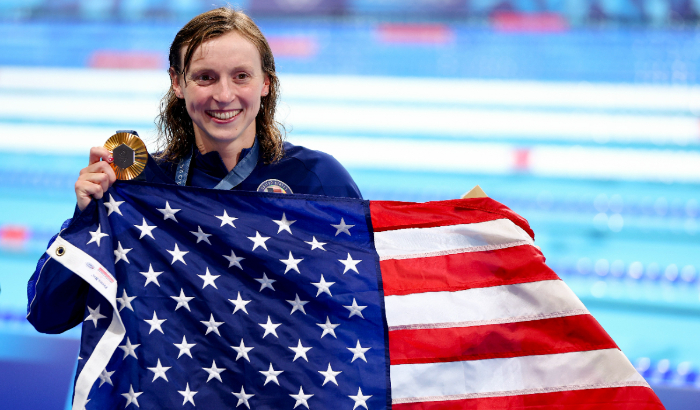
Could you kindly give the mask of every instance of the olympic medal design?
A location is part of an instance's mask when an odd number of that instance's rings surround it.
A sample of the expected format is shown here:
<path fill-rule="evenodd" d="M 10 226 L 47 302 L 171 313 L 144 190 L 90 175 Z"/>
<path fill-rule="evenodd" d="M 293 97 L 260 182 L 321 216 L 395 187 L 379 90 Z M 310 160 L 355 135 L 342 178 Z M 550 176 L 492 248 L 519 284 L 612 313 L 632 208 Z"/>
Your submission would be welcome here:
<path fill-rule="evenodd" d="M 114 161 L 110 164 L 116 175 L 117 179 L 122 180 L 130 180 L 136 178 L 144 169 L 148 159 L 147 151 L 144 143 L 139 137 L 133 134 L 124 132 L 120 132 L 110 137 L 103 146 L 113 153 Z"/>

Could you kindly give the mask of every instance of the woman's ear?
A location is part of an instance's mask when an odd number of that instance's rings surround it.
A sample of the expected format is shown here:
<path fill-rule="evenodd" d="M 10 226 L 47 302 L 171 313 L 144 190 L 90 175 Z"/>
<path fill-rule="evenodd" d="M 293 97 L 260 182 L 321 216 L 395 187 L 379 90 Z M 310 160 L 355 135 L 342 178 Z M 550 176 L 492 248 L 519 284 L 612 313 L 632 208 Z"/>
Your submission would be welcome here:
<path fill-rule="evenodd" d="M 261 92 L 261 96 L 263 97 L 268 95 L 269 94 L 270 80 L 269 75 L 265 74 L 265 76 L 263 88 Z"/>
<path fill-rule="evenodd" d="M 169 67 L 169 73 L 171 80 L 171 85 L 175 94 L 176 97 L 181 99 L 185 97 L 184 96 L 183 94 L 179 75 L 173 67 Z"/>

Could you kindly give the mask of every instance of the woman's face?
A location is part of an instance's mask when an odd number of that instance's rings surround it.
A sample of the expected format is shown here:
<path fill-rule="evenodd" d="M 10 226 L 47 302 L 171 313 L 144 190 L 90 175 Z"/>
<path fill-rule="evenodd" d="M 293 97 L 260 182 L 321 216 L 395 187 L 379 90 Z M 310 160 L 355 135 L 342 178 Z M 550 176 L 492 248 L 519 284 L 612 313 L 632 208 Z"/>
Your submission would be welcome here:
<path fill-rule="evenodd" d="M 176 75 L 171 68 L 171 75 L 174 91 L 179 98 L 184 98 L 187 110 L 194 124 L 194 131 L 198 145 L 208 151 L 220 151 L 230 146 L 232 141 L 238 149 L 252 146 L 255 136 L 255 119 L 260 108 L 261 98 L 269 93 L 269 77 L 262 71 L 260 54 L 253 44 L 236 32 L 230 32 L 202 44 L 194 53 L 187 73 Z M 185 51 L 184 47 L 181 51 L 181 65 Z"/>

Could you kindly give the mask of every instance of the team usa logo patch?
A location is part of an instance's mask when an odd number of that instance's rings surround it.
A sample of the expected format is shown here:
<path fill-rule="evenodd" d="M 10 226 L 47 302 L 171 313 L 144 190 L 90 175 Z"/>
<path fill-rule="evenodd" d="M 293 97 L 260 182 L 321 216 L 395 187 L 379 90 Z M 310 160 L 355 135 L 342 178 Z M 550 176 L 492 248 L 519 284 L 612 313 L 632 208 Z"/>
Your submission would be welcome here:
<path fill-rule="evenodd" d="M 281 180 L 275 179 L 269 179 L 264 181 L 258 186 L 257 191 L 260 192 L 278 193 L 287 194 L 292 194 L 293 192 L 289 186 Z"/>

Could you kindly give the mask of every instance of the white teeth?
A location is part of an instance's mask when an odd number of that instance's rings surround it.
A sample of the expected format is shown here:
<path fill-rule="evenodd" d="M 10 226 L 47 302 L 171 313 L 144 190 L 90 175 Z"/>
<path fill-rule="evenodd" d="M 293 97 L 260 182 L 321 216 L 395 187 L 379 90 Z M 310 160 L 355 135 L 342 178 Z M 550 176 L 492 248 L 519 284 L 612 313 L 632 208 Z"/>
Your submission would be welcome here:
<path fill-rule="evenodd" d="M 237 110 L 235 111 L 222 112 L 218 112 L 208 111 L 207 114 L 208 114 L 215 118 L 222 120 L 227 120 L 237 115 L 242 110 Z"/>

